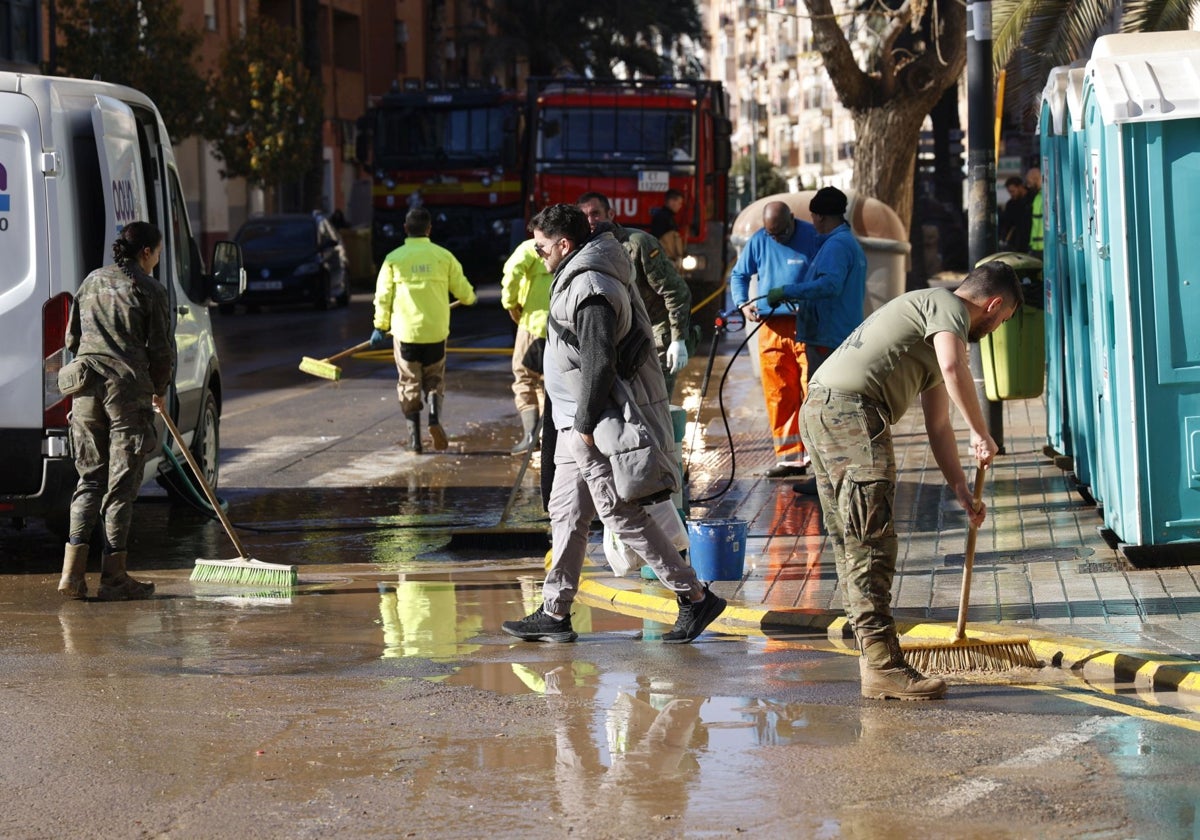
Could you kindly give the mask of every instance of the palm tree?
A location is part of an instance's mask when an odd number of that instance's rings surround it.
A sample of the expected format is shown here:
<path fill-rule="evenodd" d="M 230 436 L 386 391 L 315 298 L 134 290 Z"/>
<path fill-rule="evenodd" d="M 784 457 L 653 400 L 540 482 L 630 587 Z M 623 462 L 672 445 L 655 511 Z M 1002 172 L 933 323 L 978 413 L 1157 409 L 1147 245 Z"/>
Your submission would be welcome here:
<path fill-rule="evenodd" d="M 993 13 L 994 26 L 993 61 L 997 69 L 1007 67 L 1010 80 L 1005 97 L 1009 109 L 1021 113 L 1036 111 L 1049 70 L 1087 58 L 1096 39 L 1110 32 L 1145 32 L 1189 29 L 1191 12 L 1196 8 L 1195 0 L 1132 0 L 1124 4 L 1119 0 L 997 0 Z"/>

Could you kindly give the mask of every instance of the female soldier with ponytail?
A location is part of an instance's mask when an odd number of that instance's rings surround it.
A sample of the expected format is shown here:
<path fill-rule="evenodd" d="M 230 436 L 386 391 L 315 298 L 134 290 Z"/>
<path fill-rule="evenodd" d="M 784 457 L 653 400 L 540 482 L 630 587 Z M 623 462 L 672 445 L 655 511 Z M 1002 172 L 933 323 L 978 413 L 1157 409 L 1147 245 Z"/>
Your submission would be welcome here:
<path fill-rule="evenodd" d="M 85 576 L 89 539 L 99 518 L 102 522 L 104 541 L 98 597 L 102 600 L 143 599 L 153 594 L 154 584 L 135 580 L 126 573 L 126 552 L 134 501 L 140 488 L 145 459 L 157 446 L 153 406 L 162 402 L 175 368 L 175 347 L 171 329 L 168 293 L 151 274 L 160 260 L 163 236 L 153 224 L 135 221 L 125 226 L 112 246 L 115 263 L 91 272 L 79 289 L 71 311 L 66 345 L 88 368 L 84 388 L 75 394 L 70 419 L 70 434 L 79 480 L 71 502 L 69 540 L 65 548 L 63 571 L 58 590 L 66 598 L 83 599 L 88 594 Z"/>

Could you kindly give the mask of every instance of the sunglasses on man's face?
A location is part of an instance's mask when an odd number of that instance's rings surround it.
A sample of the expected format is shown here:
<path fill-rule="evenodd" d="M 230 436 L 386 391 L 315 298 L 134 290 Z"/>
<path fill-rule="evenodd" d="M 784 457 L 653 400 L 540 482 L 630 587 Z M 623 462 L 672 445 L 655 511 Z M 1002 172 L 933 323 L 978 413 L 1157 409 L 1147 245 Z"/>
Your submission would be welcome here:
<path fill-rule="evenodd" d="M 541 258 L 545 258 L 547 255 L 547 251 L 555 245 L 557 241 L 548 243 L 544 246 L 543 246 L 535 241 L 534 244 L 535 253 Z"/>

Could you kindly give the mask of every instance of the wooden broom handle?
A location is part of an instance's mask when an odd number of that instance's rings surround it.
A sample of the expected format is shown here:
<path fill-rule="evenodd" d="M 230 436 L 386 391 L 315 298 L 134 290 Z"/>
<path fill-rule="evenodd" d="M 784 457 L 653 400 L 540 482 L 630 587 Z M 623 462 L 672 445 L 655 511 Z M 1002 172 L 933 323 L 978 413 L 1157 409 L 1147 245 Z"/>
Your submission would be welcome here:
<path fill-rule="evenodd" d="M 333 362 L 369 348 L 371 343 L 370 340 L 368 340 L 326 358 L 324 362 Z"/>
<path fill-rule="evenodd" d="M 173 438 L 180 448 L 196 479 L 207 499 L 237 551 L 240 558 L 247 558 L 246 553 L 230 522 L 197 462 L 185 443 L 179 431 L 167 412 L 160 409 L 156 403 L 154 409 L 164 421 Z"/>
<path fill-rule="evenodd" d="M 965 638 L 965 629 L 968 609 L 973 563 L 977 540 L 978 527 L 972 523 L 969 527 L 964 558 L 964 566 L 955 639 L 960 640 Z M 985 467 L 980 463 L 977 468 L 973 491 L 973 507 L 977 510 L 982 498 L 985 475 Z"/>

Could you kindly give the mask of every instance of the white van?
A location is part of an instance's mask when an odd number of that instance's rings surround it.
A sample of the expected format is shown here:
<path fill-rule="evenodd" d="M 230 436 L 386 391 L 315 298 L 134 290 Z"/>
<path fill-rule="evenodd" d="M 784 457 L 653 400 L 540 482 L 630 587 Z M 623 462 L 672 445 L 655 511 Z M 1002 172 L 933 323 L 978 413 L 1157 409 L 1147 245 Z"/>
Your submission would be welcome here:
<path fill-rule="evenodd" d="M 155 274 L 169 294 L 178 358 L 170 404 L 190 449 L 208 477 L 216 483 L 222 384 L 208 310 L 209 304 L 236 301 L 245 284 L 239 249 L 233 242 L 218 243 L 213 252 L 213 274 L 206 274 L 191 229 L 169 138 L 155 104 L 135 90 L 103 82 L 0 72 L 0 465 L 0 515 L 22 522 L 25 517 L 43 517 L 54 531 L 64 531 L 76 476 L 67 431 L 70 400 L 57 392 L 57 371 L 68 359 L 63 345 L 73 294 L 89 272 L 112 261 L 111 244 L 125 224 L 141 219 L 155 224 L 164 234 L 163 253 Z M 145 478 L 150 480 L 164 463 L 157 455 L 148 462 Z"/>

